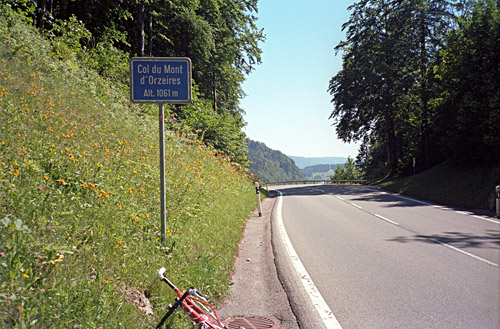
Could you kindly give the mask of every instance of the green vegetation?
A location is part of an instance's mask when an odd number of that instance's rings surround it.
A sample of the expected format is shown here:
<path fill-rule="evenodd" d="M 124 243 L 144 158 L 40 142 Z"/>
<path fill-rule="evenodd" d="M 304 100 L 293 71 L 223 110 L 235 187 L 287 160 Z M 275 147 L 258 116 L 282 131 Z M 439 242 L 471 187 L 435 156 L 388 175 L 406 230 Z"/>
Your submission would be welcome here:
<path fill-rule="evenodd" d="M 354 161 L 351 157 L 348 157 L 347 161 L 345 164 L 337 166 L 335 169 L 335 173 L 334 174 L 331 178 L 333 180 L 357 180 L 362 179 L 362 173 L 357 167 Z"/>
<path fill-rule="evenodd" d="M 246 218 L 255 205 L 255 193 L 251 183 L 229 156 L 221 156 L 220 151 L 204 144 L 188 133 L 166 131 L 167 225 L 168 233 L 165 247 L 159 243 L 159 205 L 158 134 L 157 119 L 146 114 L 154 107 L 132 105 L 118 79 L 108 79 L 93 69 L 93 60 L 101 55 L 97 50 L 81 49 L 79 40 L 88 32 L 75 19 L 59 23 L 61 27 L 48 41 L 27 20 L 4 5 L 0 7 L 0 328 L 149 328 L 167 308 L 175 295 L 153 277 L 160 266 L 167 267 L 169 276 L 181 287 L 194 285 L 217 300 L 229 290 L 229 277 Z M 137 295 L 151 300 L 154 316 L 149 316 L 139 309 Z M 171 328 L 190 328 L 185 319 L 177 317 L 170 322 Z"/>
<path fill-rule="evenodd" d="M 457 166 L 447 162 L 414 176 L 386 181 L 376 183 L 383 188 L 395 192 L 410 195 L 422 199 L 446 205 L 461 207 L 471 209 L 481 209 L 494 210 L 494 196 L 495 186 L 500 185 L 500 168 L 497 166 L 484 166 L 467 167 Z"/>
<path fill-rule="evenodd" d="M 244 94 L 241 86 L 246 77 L 261 61 L 259 43 L 265 39 L 262 30 L 257 29 L 254 14 L 257 10 L 257 0 L 216 0 L 196 1 L 174 0 L 170 1 L 156 0 L 142 0 L 128 1 L 116 0 L 98 1 L 76 0 L 51 1 L 41 0 L 0 0 L 0 4 L 7 4 L 23 14 L 30 23 L 38 28 L 40 32 L 52 39 L 52 52 L 61 59 L 79 63 L 127 87 L 129 76 L 128 68 L 129 58 L 134 56 L 179 57 L 189 57 L 193 65 L 193 103 L 186 105 L 167 106 L 166 114 L 172 129 L 187 131 L 196 134 L 199 139 L 212 146 L 220 153 L 224 153 L 243 166 L 248 166 L 248 154 L 245 143 L 243 111 L 239 106 L 239 100 Z M 145 114 L 157 115 L 156 111 L 145 110 Z"/>
<path fill-rule="evenodd" d="M 386 176 L 403 176 L 413 174 L 413 159 L 416 159 L 418 173 L 449 160 L 456 164 L 474 165 L 479 163 L 498 164 L 500 160 L 500 138 L 498 132 L 500 119 L 500 2 L 492 0 L 469 0 L 465 1 L 445 0 L 385 1 L 363 0 L 351 5 L 351 17 L 343 26 L 347 38 L 336 47 L 336 51 L 343 53 L 343 68 L 331 79 L 329 88 L 334 106 L 331 118 L 335 120 L 338 137 L 345 141 L 362 141 L 358 162 L 370 180 Z"/>
<path fill-rule="evenodd" d="M 306 176 L 307 179 L 318 180 L 325 180 L 330 178 L 330 176 L 334 175 L 335 171 L 335 170 L 339 164 L 317 164 L 319 165 L 308 166 L 302 169 L 300 169 L 302 173 Z"/>
<path fill-rule="evenodd" d="M 247 138 L 247 142 L 250 159 L 250 171 L 261 180 L 267 182 L 272 182 L 294 180 L 304 180 L 306 179 L 304 175 L 291 159 L 279 151 L 273 150 L 267 147 L 264 143 L 253 141 Z"/>

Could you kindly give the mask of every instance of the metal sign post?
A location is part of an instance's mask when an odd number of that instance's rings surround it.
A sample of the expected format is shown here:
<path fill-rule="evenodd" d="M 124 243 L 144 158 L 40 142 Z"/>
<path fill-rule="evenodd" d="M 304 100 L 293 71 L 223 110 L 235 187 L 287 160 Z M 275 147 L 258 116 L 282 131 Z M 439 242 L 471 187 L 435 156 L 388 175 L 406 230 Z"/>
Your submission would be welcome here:
<path fill-rule="evenodd" d="M 160 181 L 161 203 L 161 214 L 160 218 L 161 222 L 161 241 L 162 245 L 165 241 L 166 235 L 166 203 L 165 180 L 165 158 L 164 135 L 164 104 L 160 102 L 159 107 L 159 136 L 160 158 Z"/>
<path fill-rule="evenodd" d="M 164 245 L 166 237 L 166 204 L 165 181 L 165 158 L 164 135 L 164 104 L 183 104 L 191 102 L 192 92 L 191 85 L 192 69 L 191 60 L 186 57 L 136 57 L 131 59 L 130 64 L 130 78 L 131 84 L 130 95 L 132 102 L 141 103 L 159 103 L 159 131 L 160 165 L 161 221 L 161 241 Z"/>

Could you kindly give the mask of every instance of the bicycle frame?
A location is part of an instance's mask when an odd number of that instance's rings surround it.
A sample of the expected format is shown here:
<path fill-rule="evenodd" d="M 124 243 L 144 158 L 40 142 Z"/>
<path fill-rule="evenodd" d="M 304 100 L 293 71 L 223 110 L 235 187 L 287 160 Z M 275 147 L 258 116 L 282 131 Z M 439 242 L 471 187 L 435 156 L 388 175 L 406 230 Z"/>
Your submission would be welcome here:
<path fill-rule="evenodd" d="M 178 307 L 181 307 L 192 323 L 200 329 L 227 329 L 220 321 L 216 312 L 212 305 L 207 302 L 208 297 L 200 294 L 196 288 L 192 287 L 183 292 L 179 289 L 171 282 L 168 279 L 165 273 L 165 268 L 161 268 L 158 272 L 158 275 L 161 280 L 166 283 L 176 292 L 178 296 L 174 305 L 170 305 L 169 309 L 156 328 L 161 328 L 170 315 L 172 315 Z"/>

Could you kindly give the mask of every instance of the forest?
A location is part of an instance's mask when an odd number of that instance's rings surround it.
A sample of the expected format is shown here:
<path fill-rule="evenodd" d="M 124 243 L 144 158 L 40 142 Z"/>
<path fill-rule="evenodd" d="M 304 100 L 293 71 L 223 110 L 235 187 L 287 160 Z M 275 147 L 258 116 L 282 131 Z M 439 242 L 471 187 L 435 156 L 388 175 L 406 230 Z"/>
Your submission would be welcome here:
<path fill-rule="evenodd" d="M 497 165 L 500 159 L 500 1 L 496 0 L 414 0 L 410 1 L 392 0 L 361 0 L 350 6 L 350 19 L 342 26 L 347 38 L 335 47 L 336 52 L 342 54 L 343 63 L 342 68 L 331 80 L 329 86 L 333 108 L 330 118 L 334 121 L 337 136 L 345 142 L 361 141 L 357 163 L 366 173 L 367 178 L 408 175 L 413 174 L 414 164 L 417 173 L 447 161 L 462 166 L 473 166 L 477 164 Z"/>
<path fill-rule="evenodd" d="M 0 4 L 5 4 L 22 13 L 48 38 L 65 41 L 54 45 L 52 52 L 63 60 L 76 61 L 97 71 L 103 76 L 122 84 L 124 89 L 128 87 L 129 75 L 128 71 L 129 59 L 134 56 L 177 57 L 190 57 L 193 67 L 193 102 L 187 105 L 171 105 L 168 109 L 170 129 L 192 134 L 241 165 L 248 166 L 248 153 L 245 142 L 243 111 L 238 102 L 244 95 L 241 85 L 245 78 L 261 61 L 261 50 L 258 45 L 265 40 L 264 32 L 256 27 L 257 0 L 209 0 L 205 1 L 185 0 L 134 0 L 130 1 L 116 0 L 0 0 Z M 143 110 L 155 116 L 155 108 L 145 106 Z"/>
<path fill-rule="evenodd" d="M 305 180 L 306 178 L 299 168 L 296 166 L 294 161 L 280 151 L 270 149 L 264 143 L 252 140 L 247 138 L 246 142 L 248 146 L 250 161 L 250 171 L 262 181 L 267 182 L 274 182 L 292 180 Z"/>
<path fill-rule="evenodd" d="M 494 164 L 500 161 L 500 101 L 500 0 L 359 0 L 349 7 L 350 19 L 341 26 L 347 37 L 335 47 L 336 54 L 342 56 L 342 69 L 331 78 L 328 89 L 333 106 L 330 118 L 336 128 L 337 137 L 346 142 L 362 142 L 356 162 L 368 178 L 407 175 L 420 172 L 446 161 L 469 166 L 479 163 Z M 264 31 L 256 26 L 257 0 L 168 0 L 99 1 L 85 0 L 0 0 L 25 15 L 47 38 L 62 41 L 53 43 L 52 53 L 64 60 L 90 67 L 128 89 L 128 61 L 132 56 L 189 56 L 193 63 L 193 101 L 189 105 L 168 105 L 168 128 L 192 134 L 247 168 L 249 164 L 244 129 L 244 112 L 238 102 L 244 95 L 241 84 L 262 60 L 260 45 L 265 39 Z M 155 115 L 154 107 L 143 106 L 144 114 Z"/>

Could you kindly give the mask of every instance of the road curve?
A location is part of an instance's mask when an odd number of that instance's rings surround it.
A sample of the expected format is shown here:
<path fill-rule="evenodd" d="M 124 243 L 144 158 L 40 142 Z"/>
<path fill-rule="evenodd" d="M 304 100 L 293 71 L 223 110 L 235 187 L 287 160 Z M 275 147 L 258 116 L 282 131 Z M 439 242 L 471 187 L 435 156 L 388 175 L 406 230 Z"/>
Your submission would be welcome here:
<path fill-rule="evenodd" d="M 444 207 L 362 186 L 318 185 L 278 187 L 282 195 L 282 208 L 273 210 L 273 242 L 278 270 L 302 328 L 500 328 L 500 224 L 498 220 Z M 277 222 L 278 210 L 282 217 L 284 229 L 312 283 L 331 311 L 339 325 L 326 324 L 315 309 L 315 302 L 306 291 L 304 285 L 287 253 Z"/>

